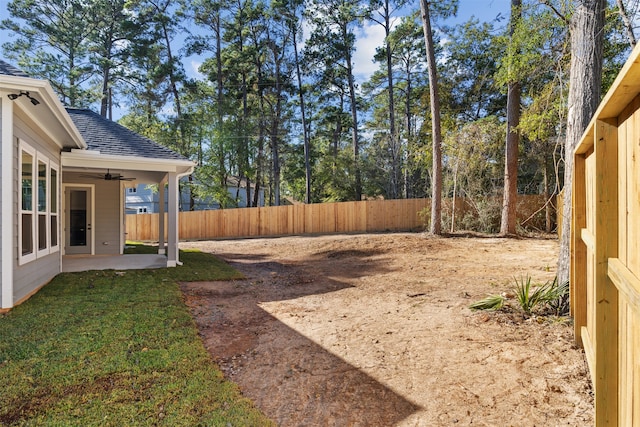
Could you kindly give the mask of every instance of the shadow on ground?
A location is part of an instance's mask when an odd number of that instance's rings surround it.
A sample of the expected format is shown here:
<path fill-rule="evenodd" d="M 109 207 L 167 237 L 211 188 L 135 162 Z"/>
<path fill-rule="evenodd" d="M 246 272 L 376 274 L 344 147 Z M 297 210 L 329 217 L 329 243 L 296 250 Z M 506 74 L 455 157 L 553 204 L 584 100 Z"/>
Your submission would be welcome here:
<path fill-rule="evenodd" d="M 372 253 L 344 253 L 324 252 L 304 261 L 304 271 L 298 265 L 266 261 L 260 256 L 222 253 L 222 257 L 247 276 L 246 280 L 227 282 L 197 282 L 181 284 L 185 299 L 197 323 L 205 345 L 228 378 L 238 384 L 246 396 L 252 399 L 263 412 L 281 426 L 321 425 L 342 426 L 370 426 L 393 425 L 413 414 L 419 407 L 365 373 L 289 327 L 259 307 L 260 303 L 286 300 L 332 292 L 352 287 L 337 278 L 354 278 L 386 271 L 384 260 L 368 258 Z M 318 266 L 327 263 L 320 258 L 330 258 L 334 260 L 332 271 L 322 271 Z M 367 268 L 354 268 L 354 258 L 365 264 Z M 348 255 L 349 263 L 342 264 L 341 259 Z"/>

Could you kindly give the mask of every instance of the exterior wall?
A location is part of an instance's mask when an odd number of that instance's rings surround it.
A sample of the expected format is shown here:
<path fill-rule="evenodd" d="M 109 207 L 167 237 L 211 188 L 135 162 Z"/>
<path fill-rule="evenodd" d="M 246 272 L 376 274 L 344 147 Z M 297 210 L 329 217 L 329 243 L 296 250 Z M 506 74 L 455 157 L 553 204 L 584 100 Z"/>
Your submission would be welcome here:
<path fill-rule="evenodd" d="M 137 185 L 135 193 L 130 192 L 125 188 L 125 204 L 127 208 L 135 211 L 134 213 L 159 213 L 158 193 L 154 191 L 145 184 Z M 247 207 L 246 192 L 245 188 L 227 187 L 229 195 L 233 198 L 238 198 L 238 207 L 243 208 Z M 209 198 L 203 199 L 195 199 L 194 210 L 205 210 L 220 209 L 220 204 Z M 179 207 L 181 211 L 185 211 L 189 210 L 189 192 L 188 188 L 183 188 L 180 193 L 180 203 Z M 259 206 L 264 206 L 264 191 L 261 189 L 259 199 Z M 165 201 L 165 213 L 167 210 L 168 201 Z M 251 192 L 253 198 L 254 189 Z M 183 177 L 182 181 L 187 181 Z"/>
<path fill-rule="evenodd" d="M 20 183 L 20 179 L 15 179 L 12 184 L 13 188 L 13 206 L 12 211 L 15 219 L 13 230 L 13 254 L 14 274 L 13 303 L 17 303 L 47 283 L 61 271 L 61 254 L 60 250 L 21 265 L 18 264 L 18 194 Z M 13 164 L 14 176 L 18 177 L 18 138 L 21 139 L 56 163 L 60 164 L 60 150 L 51 140 L 26 118 L 15 114 L 14 119 L 14 133 Z M 58 196 L 58 206 L 60 206 L 60 190 Z M 59 233 L 62 227 L 58 227 Z"/>
<path fill-rule="evenodd" d="M 139 184 L 137 186 L 125 189 L 125 205 L 127 209 L 133 211 L 130 213 L 152 213 L 157 212 L 157 193 L 155 203 L 154 200 L 154 191 L 145 184 Z M 135 192 L 130 191 L 135 189 Z"/>
<path fill-rule="evenodd" d="M 95 178 L 87 178 L 86 174 L 74 172 L 66 172 L 62 175 L 64 184 L 91 184 L 95 186 L 95 190 L 93 195 L 94 201 L 94 212 L 95 222 L 92 226 L 96 255 L 120 254 L 122 249 L 120 244 L 121 240 L 122 226 L 120 222 L 120 199 L 121 183 L 118 181 L 107 181 Z"/>
<path fill-rule="evenodd" d="M 4 103 L 0 102 L 0 136 L 1 136 L 3 131 L 3 122 L 2 118 L 3 114 L 3 104 Z M 2 285 L 3 281 L 3 263 L 0 262 L 0 292 L 1 294 L 3 287 Z M 3 201 L 1 196 L 0 198 L 0 224 L 3 224 L 3 214 L 2 205 L 7 201 Z M 0 188 L 4 187 L 4 183 L 2 178 L 2 174 L 0 174 Z M 0 304 L 0 308 L 2 308 L 2 296 L 0 293 Z M 2 158 L 2 154 L 4 150 L 0 149 L 0 161 Z M 0 255 L 2 252 L 2 243 L 0 240 Z M 0 143 L 2 143 L 1 137 L 0 138 Z"/>
<path fill-rule="evenodd" d="M 121 198 L 120 200 L 121 184 L 119 181 L 109 181 L 99 180 L 96 182 L 95 219 L 95 250 L 97 255 L 108 254 L 118 254 L 122 252 L 120 245 L 123 228 L 120 220 Z"/>
<path fill-rule="evenodd" d="M 4 266 L 11 267 L 12 265 L 11 261 L 2 259 L 0 263 L 0 311 L 3 307 L 12 305 L 13 298 L 12 291 L 12 279 L 11 268 L 4 268 Z M 3 189 L 0 199 L 0 231 L 2 231 L 2 236 L 0 236 L 0 256 L 5 257 L 5 245 L 7 251 L 13 251 L 9 248 L 12 239 L 4 237 L 4 228 L 12 229 L 7 222 L 7 218 L 4 214 L 3 205 L 6 201 L 7 195 L 4 189 L 3 175 L 7 175 L 4 173 L 0 173 L 0 189 Z M 0 99 L 0 144 L 2 144 L 3 139 L 7 138 L 12 139 L 13 135 L 4 135 L 6 130 L 4 126 L 10 119 L 2 116 L 7 113 L 6 108 L 2 108 L 8 102 Z M 0 171 L 3 171 L 6 163 L 3 158 L 3 153 L 13 152 L 8 147 L 0 146 Z"/>
<path fill-rule="evenodd" d="M 237 187 L 228 187 L 227 189 L 232 198 L 237 198 L 238 203 L 238 207 L 247 207 L 248 205 L 246 197 L 246 189 L 242 188 L 238 189 Z M 264 197 L 264 191 L 260 190 L 258 206 L 262 208 L 265 204 Z M 251 193 L 250 197 L 253 199 L 255 191 L 252 187 L 250 194 Z M 187 204 L 188 202 L 188 196 L 187 198 Z"/>

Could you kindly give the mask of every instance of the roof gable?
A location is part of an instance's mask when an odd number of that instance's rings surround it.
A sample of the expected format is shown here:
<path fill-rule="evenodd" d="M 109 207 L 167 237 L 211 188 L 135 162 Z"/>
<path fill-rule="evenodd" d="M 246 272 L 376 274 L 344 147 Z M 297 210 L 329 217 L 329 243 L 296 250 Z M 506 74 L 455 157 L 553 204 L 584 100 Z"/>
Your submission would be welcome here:
<path fill-rule="evenodd" d="M 33 78 L 0 58 L 0 88 L 9 98 L 12 102 L 14 114 L 22 114 L 24 119 L 29 121 L 31 126 L 39 128 L 46 133 L 57 146 L 64 149 L 84 149 L 86 145 L 58 97 L 47 80 Z"/>
<path fill-rule="evenodd" d="M 30 77 L 24 72 L 18 68 L 0 59 L 0 74 L 3 75 L 7 75 L 17 77 Z"/>
<path fill-rule="evenodd" d="M 67 108 L 69 115 L 87 144 L 89 150 L 94 150 L 106 155 L 110 155 L 172 160 L 188 160 L 180 154 L 149 139 L 113 121 L 109 120 L 90 110 Z"/>

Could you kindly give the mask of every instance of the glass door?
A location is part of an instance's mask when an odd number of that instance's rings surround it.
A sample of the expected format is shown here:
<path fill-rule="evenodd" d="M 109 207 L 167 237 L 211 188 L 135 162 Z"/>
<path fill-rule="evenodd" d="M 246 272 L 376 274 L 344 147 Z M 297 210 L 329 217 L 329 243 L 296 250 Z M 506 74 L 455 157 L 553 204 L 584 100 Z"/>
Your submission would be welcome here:
<path fill-rule="evenodd" d="M 69 187 L 66 189 L 65 208 L 66 213 L 65 226 L 65 254 L 92 254 L 92 228 L 91 219 L 92 193 L 91 188 L 81 188 Z"/>

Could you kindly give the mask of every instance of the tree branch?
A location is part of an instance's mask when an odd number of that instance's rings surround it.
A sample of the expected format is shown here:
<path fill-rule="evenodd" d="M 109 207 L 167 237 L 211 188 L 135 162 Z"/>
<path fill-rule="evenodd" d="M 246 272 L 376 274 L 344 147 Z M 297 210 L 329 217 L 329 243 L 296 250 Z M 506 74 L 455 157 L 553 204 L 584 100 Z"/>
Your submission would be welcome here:
<path fill-rule="evenodd" d="M 561 13 L 560 12 L 555 6 L 551 4 L 549 0 L 539 0 L 541 4 L 543 4 L 550 8 L 566 25 L 569 25 L 570 23 L 566 16 Z"/>

